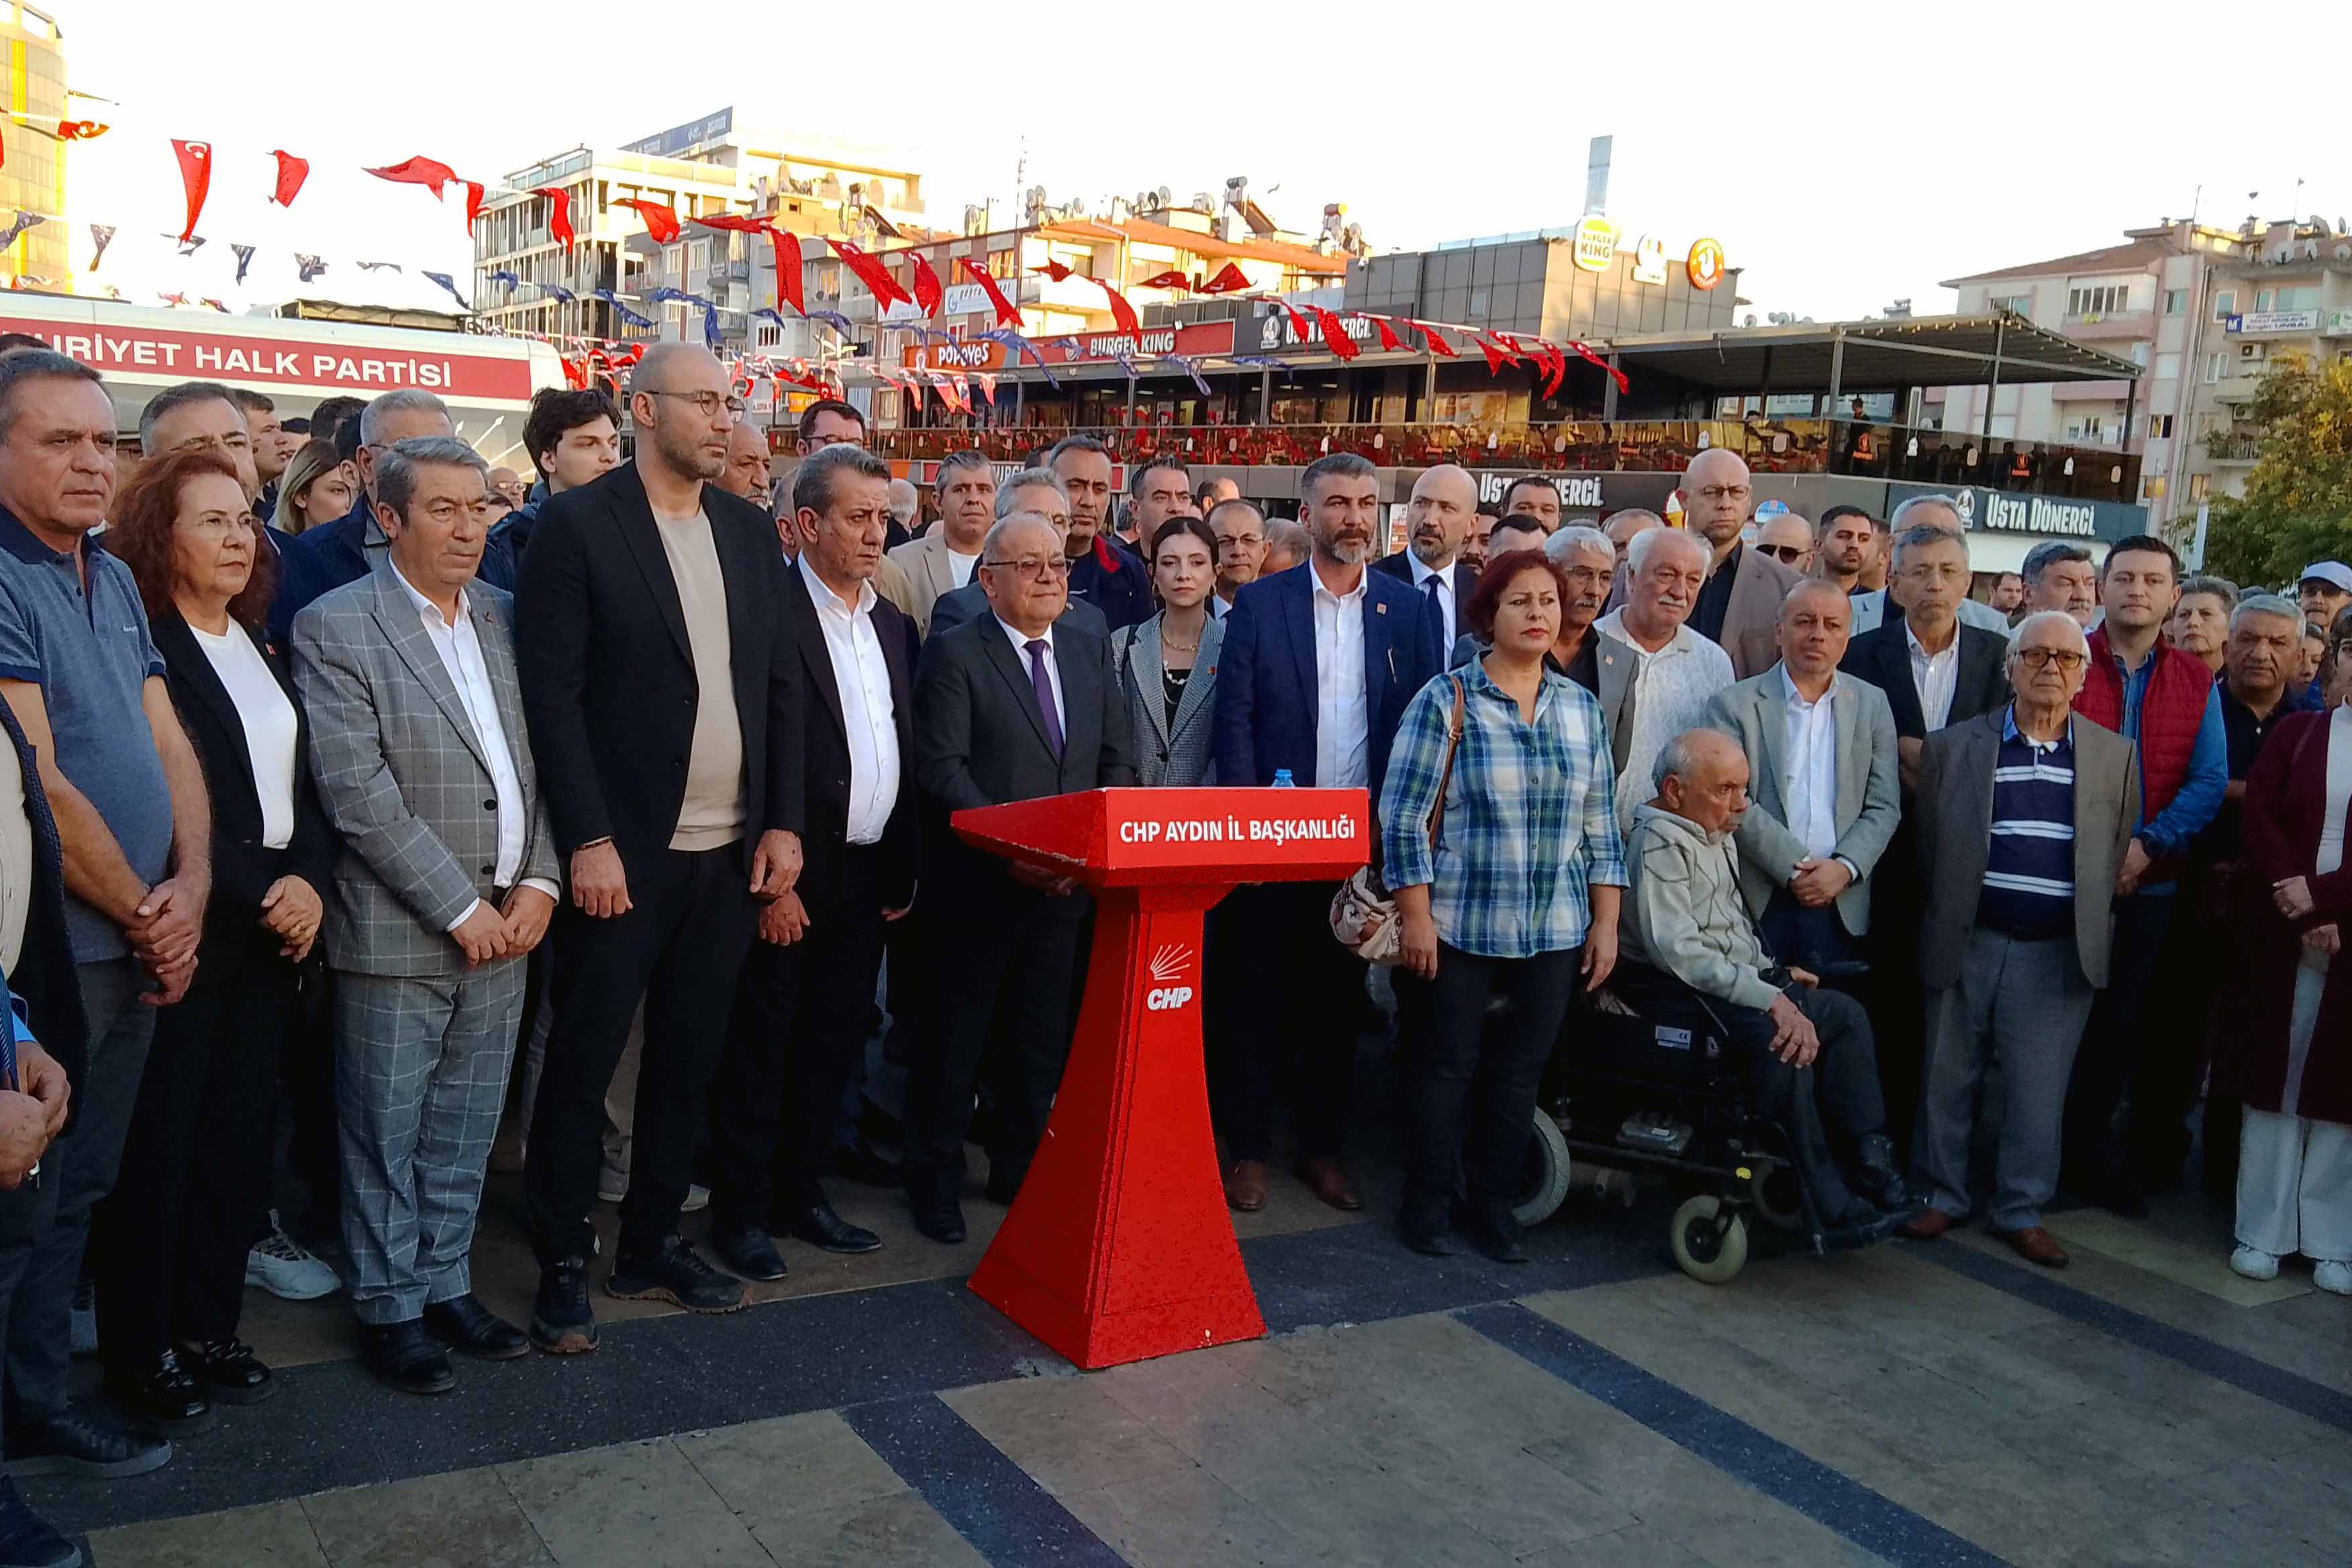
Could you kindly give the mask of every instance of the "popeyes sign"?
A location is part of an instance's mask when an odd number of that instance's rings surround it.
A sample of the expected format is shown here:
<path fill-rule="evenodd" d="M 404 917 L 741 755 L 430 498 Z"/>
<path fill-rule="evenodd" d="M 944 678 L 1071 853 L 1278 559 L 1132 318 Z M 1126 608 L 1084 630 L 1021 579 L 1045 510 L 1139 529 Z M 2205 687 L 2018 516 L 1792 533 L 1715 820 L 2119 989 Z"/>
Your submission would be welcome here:
<path fill-rule="evenodd" d="M 313 388 L 370 395 L 400 388 L 418 388 L 457 399 L 528 402 L 534 387 L 528 357 L 415 348 L 388 348 L 370 343 L 223 333 L 137 325 L 84 324 L 0 313 L 0 330 L 38 337 L 60 353 L 110 377 L 131 381 L 216 380 L 246 385 Z M 416 332 L 407 336 L 447 339 L 451 346 L 487 341 L 457 334 Z"/>
<path fill-rule="evenodd" d="M 1234 350 L 1234 322 L 1223 321 L 1146 328 L 1137 332 L 1100 331 L 1031 340 L 1047 364 L 1109 363 L 1123 357 L 1139 359 L 1171 356 L 1230 355 Z M 902 363 L 909 367 L 976 371 L 1009 370 L 1038 363 L 1027 353 L 1013 354 L 996 339 L 913 346 L 902 351 Z"/>

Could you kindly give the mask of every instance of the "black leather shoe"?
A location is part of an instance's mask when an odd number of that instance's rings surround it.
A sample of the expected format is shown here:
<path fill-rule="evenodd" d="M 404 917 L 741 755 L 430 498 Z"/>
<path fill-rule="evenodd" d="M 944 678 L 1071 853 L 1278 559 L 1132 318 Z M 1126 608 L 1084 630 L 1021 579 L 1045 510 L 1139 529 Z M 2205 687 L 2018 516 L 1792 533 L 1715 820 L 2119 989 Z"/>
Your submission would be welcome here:
<path fill-rule="evenodd" d="M 494 1361 L 515 1359 L 529 1354 L 531 1343 L 524 1331 L 485 1309 L 470 1292 L 443 1302 L 427 1304 L 422 1318 L 426 1330 L 450 1348 L 478 1359 Z"/>
<path fill-rule="evenodd" d="M 422 1395 L 444 1394 L 455 1386 L 456 1377 L 444 1346 L 428 1332 L 421 1318 L 391 1324 L 362 1326 L 362 1356 L 370 1371 L 386 1384 L 402 1392 Z"/>
<path fill-rule="evenodd" d="M 917 1205 L 912 1215 L 918 1231 L 928 1238 L 944 1245 L 959 1245 L 966 1239 L 968 1230 L 959 1203 L 950 1201 Z"/>
<path fill-rule="evenodd" d="M 258 1360 L 252 1347 L 238 1340 L 209 1341 L 181 1347 L 182 1363 L 209 1392 L 212 1398 L 224 1404 L 247 1405 L 258 1403 L 274 1394 L 277 1388 L 271 1370 Z"/>
<path fill-rule="evenodd" d="M 146 1473 L 164 1466 L 172 1457 L 172 1445 L 159 1436 L 126 1428 L 109 1419 L 78 1408 L 70 1407 L 44 1420 L 7 1424 L 4 1436 L 7 1475 L 17 1477 L 68 1475 L 116 1479 Z"/>
<path fill-rule="evenodd" d="M 135 1422 L 170 1434 L 184 1435 L 209 1430 L 218 1419 L 197 1380 L 181 1365 L 173 1352 L 165 1351 L 133 1372 L 110 1373 L 103 1381 L 107 1392 Z"/>
<path fill-rule="evenodd" d="M 1474 1220 L 1469 1228 L 1470 1238 L 1477 1250 L 1491 1261 L 1507 1265 L 1520 1265 L 1529 1262 L 1520 1226 L 1508 1214 L 1495 1217 Z"/>
<path fill-rule="evenodd" d="M 530 1337 L 543 1351 L 560 1355 L 593 1352 L 598 1345 L 597 1327 L 589 1294 L 586 1258 L 564 1258 L 543 1269 L 535 1297 Z"/>
<path fill-rule="evenodd" d="M 878 1249 L 883 1243 L 877 1234 L 843 1220 L 829 1203 L 820 1202 L 793 1213 L 782 1228 L 789 1235 L 831 1254 L 857 1255 Z"/>
<path fill-rule="evenodd" d="M 659 1250 L 647 1255 L 618 1257 L 605 1285 L 608 1295 L 624 1300 L 662 1300 L 696 1313 L 729 1313 L 748 1305 L 748 1295 L 741 1282 L 717 1269 L 678 1235 L 667 1237 Z"/>
<path fill-rule="evenodd" d="M 0 1479 L 0 1564 L 9 1568 L 81 1568 L 84 1559 L 81 1552 L 37 1515 L 25 1503 L 11 1479 Z"/>
<path fill-rule="evenodd" d="M 1433 1226 L 1400 1223 L 1398 1237 L 1409 1249 L 1424 1256 L 1435 1258 L 1454 1257 L 1460 1250 L 1458 1239 L 1453 1232 L 1442 1224 Z"/>
<path fill-rule="evenodd" d="M 1896 1168 L 1891 1142 L 1884 1133 L 1863 1137 L 1858 1143 L 1856 1165 L 1849 1183 L 1853 1191 L 1881 1212 L 1904 1215 L 1916 1206 L 1904 1179 Z"/>
<path fill-rule="evenodd" d="M 1015 1200 L 1025 1175 L 1025 1171 L 1001 1170 L 992 1166 L 984 1189 L 984 1195 L 989 1202 L 1008 1206 Z"/>
<path fill-rule="evenodd" d="M 759 1226 L 714 1227 L 710 1235 L 710 1247 L 726 1268 L 747 1279 L 764 1282 L 782 1279 L 788 1268 L 766 1231 Z"/>

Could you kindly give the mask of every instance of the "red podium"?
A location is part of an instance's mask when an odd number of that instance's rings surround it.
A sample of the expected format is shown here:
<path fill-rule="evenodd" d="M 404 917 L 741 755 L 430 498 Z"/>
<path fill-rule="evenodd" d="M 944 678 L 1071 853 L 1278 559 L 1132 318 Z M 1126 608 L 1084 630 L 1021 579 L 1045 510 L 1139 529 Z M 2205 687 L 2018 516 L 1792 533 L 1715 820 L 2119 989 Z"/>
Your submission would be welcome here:
<path fill-rule="evenodd" d="M 960 811 L 951 825 L 972 846 L 1076 879 L 1096 892 L 1097 915 L 1079 1023 L 1045 1137 L 1007 1218 L 969 1283 L 973 1291 L 1080 1368 L 1093 1369 L 1263 1335 L 1264 1326 L 1235 1243 L 1215 1160 L 1202 1054 L 1202 913 L 1238 882 L 1341 879 L 1368 861 L 1368 798 L 1362 790 L 1116 788 Z"/>

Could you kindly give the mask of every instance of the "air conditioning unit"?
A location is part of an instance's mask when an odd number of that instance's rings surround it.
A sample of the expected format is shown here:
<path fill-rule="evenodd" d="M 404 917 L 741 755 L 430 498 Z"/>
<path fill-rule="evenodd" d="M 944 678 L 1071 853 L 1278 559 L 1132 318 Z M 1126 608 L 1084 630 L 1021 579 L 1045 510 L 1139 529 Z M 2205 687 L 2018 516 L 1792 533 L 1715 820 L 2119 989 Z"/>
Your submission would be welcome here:
<path fill-rule="evenodd" d="M 2242 361 L 2259 361 L 2264 357 L 2264 345 L 2258 343 L 2246 343 L 2241 345 L 2240 353 Z"/>

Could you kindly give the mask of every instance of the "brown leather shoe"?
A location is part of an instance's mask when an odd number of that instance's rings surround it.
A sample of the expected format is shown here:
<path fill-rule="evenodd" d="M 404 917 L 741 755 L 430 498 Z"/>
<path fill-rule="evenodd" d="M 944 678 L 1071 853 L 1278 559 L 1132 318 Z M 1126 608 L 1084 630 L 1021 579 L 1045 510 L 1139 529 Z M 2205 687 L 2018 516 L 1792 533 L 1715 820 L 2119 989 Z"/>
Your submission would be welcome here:
<path fill-rule="evenodd" d="M 2011 1231 L 1999 1231 L 1995 1233 L 2007 1242 L 2021 1258 L 2046 1268 L 2058 1268 L 2067 1267 L 2069 1257 L 2046 1229 L 2037 1226 Z"/>
<path fill-rule="evenodd" d="M 1309 1186 L 1322 1202 L 1338 1210 L 1353 1213 L 1361 1209 L 1363 1202 L 1341 1164 L 1335 1158 L 1318 1158 L 1303 1161 L 1297 1169 L 1297 1176 Z"/>
<path fill-rule="evenodd" d="M 1921 1211 L 1906 1221 L 1899 1227 L 1901 1234 L 1916 1240 L 1934 1240 L 1945 1235 L 1952 1224 L 1951 1216 L 1940 1210 L 1931 1206 Z"/>
<path fill-rule="evenodd" d="M 1257 1160 L 1236 1160 L 1225 1169 L 1223 1176 L 1223 1193 L 1230 1208 L 1237 1212 L 1254 1213 L 1263 1209 L 1267 1199 L 1268 1171 L 1265 1162 Z"/>

